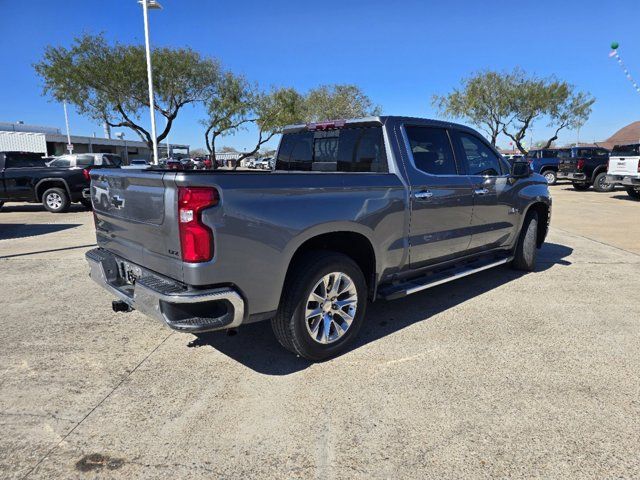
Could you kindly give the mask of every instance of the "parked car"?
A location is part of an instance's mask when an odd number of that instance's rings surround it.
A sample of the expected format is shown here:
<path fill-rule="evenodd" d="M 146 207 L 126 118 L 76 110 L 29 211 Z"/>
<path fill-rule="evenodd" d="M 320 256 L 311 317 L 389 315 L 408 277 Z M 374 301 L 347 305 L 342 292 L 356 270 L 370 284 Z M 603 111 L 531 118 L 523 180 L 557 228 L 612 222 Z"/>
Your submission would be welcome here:
<path fill-rule="evenodd" d="M 572 147 L 570 150 L 570 157 L 560 158 L 557 176 L 558 180 L 568 180 L 572 181 L 573 187 L 577 190 L 583 191 L 589 189 L 593 184 L 594 190 L 600 192 L 608 192 L 613 190 L 615 186 L 606 182 L 607 166 L 609 158 L 609 150 L 599 147 Z"/>
<path fill-rule="evenodd" d="M 543 175 L 547 181 L 549 185 L 554 185 L 557 180 L 557 173 L 559 166 L 559 162 L 561 158 L 567 158 L 571 156 L 571 148 L 563 148 L 561 149 L 538 149 L 530 150 L 525 157 L 527 161 L 528 161 L 533 172 Z"/>
<path fill-rule="evenodd" d="M 254 162 L 254 166 L 253 168 L 266 170 L 270 170 L 272 167 L 271 168 L 272 163 L 272 159 L 269 157 L 263 157 L 265 158 L 260 158 L 255 160 Z"/>
<path fill-rule="evenodd" d="M 245 160 L 245 167 L 252 169 L 258 168 L 256 166 L 257 159 L 253 158 L 250 158 Z"/>
<path fill-rule="evenodd" d="M 135 169 L 146 168 L 150 166 L 150 163 L 143 159 L 132 159 L 129 164 L 130 165 L 122 165 L 121 168 L 126 169 Z"/>
<path fill-rule="evenodd" d="M 180 160 L 174 159 L 168 159 L 164 162 L 164 166 L 161 162 L 159 166 L 163 166 L 170 170 L 181 170 L 185 169 L 183 164 Z"/>
<path fill-rule="evenodd" d="M 47 166 L 42 158 L 42 154 L 38 153 L 4 151 L 0 153 L 0 209 L 5 202 L 41 202 L 48 211 L 58 213 L 66 211 L 72 202 L 79 202 L 88 208 L 92 205 L 89 196 L 89 175 L 90 165 L 82 169 L 80 165 L 75 167 L 53 165 Z"/>
<path fill-rule="evenodd" d="M 176 172 L 103 170 L 92 174 L 92 187 L 106 189 L 110 198 L 118 200 L 118 208 L 95 207 L 97 247 L 86 254 L 92 279 L 117 297 L 112 307 L 117 311 L 136 309 L 183 333 L 231 329 L 250 322 L 271 319 L 275 336 L 284 347 L 305 358 L 318 362 L 345 351 L 364 322 L 367 303 L 377 299 L 395 299 L 499 265 L 511 264 L 516 270 L 534 270 L 537 250 L 545 240 L 551 212 L 551 199 L 545 178 L 531 173 L 527 162 L 515 162 L 511 168 L 476 130 L 451 123 L 403 117 L 371 117 L 288 127 L 284 130 L 276 158 L 276 170 L 267 176 L 246 171 Z"/>
<path fill-rule="evenodd" d="M 619 185 L 625 188 L 628 195 L 635 200 L 640 200 L 640 144 L 615 146 L 611 152 L 609 160 L 606 180 L 609 184 L 614 186 Z"/>

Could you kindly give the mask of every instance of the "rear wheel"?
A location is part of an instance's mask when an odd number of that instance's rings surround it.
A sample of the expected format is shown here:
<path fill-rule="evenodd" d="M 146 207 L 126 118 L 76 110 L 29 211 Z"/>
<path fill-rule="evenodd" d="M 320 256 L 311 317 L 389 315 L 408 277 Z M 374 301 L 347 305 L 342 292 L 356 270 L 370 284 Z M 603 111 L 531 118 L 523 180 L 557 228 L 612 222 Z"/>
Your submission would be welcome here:
<path fill-rule="evenodd" d="M 595 191 L 600 192 L 610 192 L 614 190 L 615 186 L 614 184 L 609 184 L 606 180 L 606 172 L 602 172 L 595 176 L 594 183 L 594 187 Z"/>
<path fill-rule="evenodd" d="M 513 268 L 524 271 L 533 271 L 535 268 L 537 253 L 537 242 L 538 216 L 537 212 L 532 211 L 526 217 L 517 243 L 512 264 Z"/>
<path fill-rule="evenodd" d="M 633 187 L 627 187 L 626 190 L 627 194 L 633 199 L 638 200 L 640 200 L 640 189 Z"/>
<path fill-rule="evenodd" d="M 4 202 L 2 201 L 0 201 L 0 210 L 1 210 L 4 204 Z"/>
<path fill-rule="evenodd" d="M 585 191 L 589 189 L 590 187 L 591 186 L 587 183 L 585 183 L 573 182 L 573 188 L 576 190 L 581 191 Z"/>
<path fill-rule="evenodd" d="M 67 211 L 70 205 L 70 201 L 66 191 L 60 188 L 50 188 L 43 193 L 42 200 L 43 206 L 49 211 L 53 213 L 61 213 Z"/>
<path fill-rule="evenodd" d="M 276 337 L 283 347 L 311 361 L 322 361 L 342 353 L 356 336 L 364 320 L 367 298 L 367 288 L 363 273 L 352 259 L 342 254 L 330 252 L 319 251 L 306 253 L 306 258 L 295 266 L 285 285 L 280 307 L 271 324 Z"/>
<path fill-rule="evenodd" d="M 549 185 L 553 185 L 556 183 L 557 179 L 557 175 L 555 171 L 551 170 L 547 170 L 542 173 L 546 180 Z"/>

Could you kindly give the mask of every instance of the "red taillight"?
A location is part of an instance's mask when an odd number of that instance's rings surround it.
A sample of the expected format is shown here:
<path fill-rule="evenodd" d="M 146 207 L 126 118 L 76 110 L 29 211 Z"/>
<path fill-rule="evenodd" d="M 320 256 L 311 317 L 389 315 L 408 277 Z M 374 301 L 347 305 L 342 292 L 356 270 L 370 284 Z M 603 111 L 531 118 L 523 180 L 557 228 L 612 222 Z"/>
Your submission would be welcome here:
<path fill-rule="evenodd" d="M 219 196 L 216 189 L 207 187 L 179 187 L 178 192 L 179 227 L 183 262 L 203 262 L 211 260 L 214 252 L 213 243 L 213 233 L 209 227 L 203 224 L 201 216 L 202 209 L 217 205 L 219 201 Z"/>
<path fill-rule="evenodd" d="M 582 170 L 584 167 L 585 163 L 585 159 L 584 158 L 580 158 L 578 159 L 577 160 L 577 168 L 578 170 Z"/>
<path fill-rule="evenodd" d="M 82 170 L 83 177 L 88 181 L 90 181 L 90 168 L 86 168 Z"/>

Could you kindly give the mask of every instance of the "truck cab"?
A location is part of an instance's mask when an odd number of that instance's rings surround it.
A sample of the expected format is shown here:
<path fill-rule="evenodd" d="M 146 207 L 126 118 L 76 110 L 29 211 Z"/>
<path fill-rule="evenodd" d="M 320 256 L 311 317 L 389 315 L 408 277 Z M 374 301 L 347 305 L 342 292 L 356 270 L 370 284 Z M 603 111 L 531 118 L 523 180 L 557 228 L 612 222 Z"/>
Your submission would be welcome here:
<path fill-rule="evenodd" d="M 560 180 L 569 180 L 572 182 L 574 189 L 581 191 L 586 190 L 593 186 L 595 191 L 602 192 L 611 192 L 615 186 L 606 182 L 607 166 L 609 158 L 609 151 L 605 148 L 593 146 L 595 147 L 572 147 L 570 156 L 560 158 L 557 178 Z"/>

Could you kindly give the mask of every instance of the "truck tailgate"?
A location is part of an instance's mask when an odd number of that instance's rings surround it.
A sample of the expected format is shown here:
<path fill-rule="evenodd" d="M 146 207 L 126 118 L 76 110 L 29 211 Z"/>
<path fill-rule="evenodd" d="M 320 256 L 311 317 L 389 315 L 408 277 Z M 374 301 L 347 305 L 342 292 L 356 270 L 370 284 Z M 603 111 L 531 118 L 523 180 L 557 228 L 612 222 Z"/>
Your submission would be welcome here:
<path fill-rule="evenodd" d="M 183 280 L 182 264 L 180 256 L 180 239 L 176 217 L 177 207 L 175 173 L 163 171 L 141 170 L 100 169 L 92 171 L 91 193 L 96 223 L 97 244 L 122 258 L 179 281 Z"/>
<path fill-rule="evenodd" d="M 614 175 L 636 175 L 638 172 L 640 157 L 610 157 L 609 164 L 608 173 Z"/>
<path fill-rule="evenodd" d="M 574 173 L 577 169 L 577 158 L 562 158 L 559 160 L 559 164 L 558 168 L 559 172 L 570 173 Z"/>

